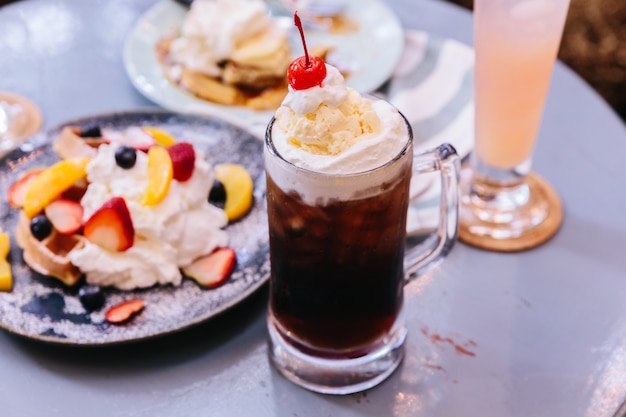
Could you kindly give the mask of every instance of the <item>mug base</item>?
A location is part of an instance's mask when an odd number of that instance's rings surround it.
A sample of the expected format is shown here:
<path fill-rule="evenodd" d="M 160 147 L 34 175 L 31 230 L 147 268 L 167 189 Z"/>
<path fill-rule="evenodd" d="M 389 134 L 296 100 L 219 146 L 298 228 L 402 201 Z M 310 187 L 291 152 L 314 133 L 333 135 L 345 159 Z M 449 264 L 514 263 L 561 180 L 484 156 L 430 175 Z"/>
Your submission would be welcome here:
<path fill-rule="evenodd" d="M 365 355 L 355 358 L 330 359 L 313 356 L 308 352 L 303 351 L 289 341 L 280 331 L 270 316 L 268 321 L 269 345 L 269 359 L 278 371 L 289 380 L 298 385 L 311 391 L 326 394 L 343 395 L 357 393 L 371 388 L 379 384 L 391 375 L 403 360 L 404 356 L 404 343 L 407 333 L 405 326 L 394 326 L 394 331 L 389 335 L 381 346 Z"/>

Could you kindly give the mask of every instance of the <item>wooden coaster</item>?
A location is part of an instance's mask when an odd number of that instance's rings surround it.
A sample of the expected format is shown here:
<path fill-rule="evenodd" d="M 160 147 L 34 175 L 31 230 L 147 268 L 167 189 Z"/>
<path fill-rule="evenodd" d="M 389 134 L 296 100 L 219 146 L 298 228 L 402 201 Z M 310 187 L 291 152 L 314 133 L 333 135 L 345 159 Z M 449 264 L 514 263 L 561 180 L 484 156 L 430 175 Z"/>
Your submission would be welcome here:
<path fill-rule="evenodd" d="M 35 133 L 41 128 L 42 122 L 42 115 L 40 109 L 31 101 L 21 96 L 10 93 L 0 92 L 0 102 L 4 102 L 10 105 L 16 105 L 20 107 L 20 111 L 9 127 L 11 134 L 11 146 L 6 146 L 2 145 L 3 151 L 16 146 L 30 136 Z"/>
<path fill-rule="evenodd" d="M 486 250 L 504 252 L 514 252 L 527 250 L 539 246 L 547 241 L 556 234 L 562 222 L 563 216 L 563 207 L 560 199 L 554 188 L 546 181 L 536 174 L 530 173 L 527 177 L 528 184 L 533 193 L 538 193 L 539 197 L 547 202 L 549 209 L 546 219 L 539 225 L 520 237 L 507 239 L 498 239 L 488 236 L 472 234 L 467 227 L 462 222 L 459 231 L 459 240 L 469 245 Z"/>

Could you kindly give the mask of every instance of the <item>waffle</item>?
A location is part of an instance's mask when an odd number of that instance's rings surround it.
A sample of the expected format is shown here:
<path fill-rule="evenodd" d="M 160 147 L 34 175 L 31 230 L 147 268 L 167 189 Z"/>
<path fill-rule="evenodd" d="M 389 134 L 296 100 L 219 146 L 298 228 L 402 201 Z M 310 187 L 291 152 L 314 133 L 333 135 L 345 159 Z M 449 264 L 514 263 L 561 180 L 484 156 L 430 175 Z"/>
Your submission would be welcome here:
<path fill-rule="evenodd" d="M 66 159 L 80 157 L 87 157 L 91 158 L 96 156 L 97 148 L 100 144 L 104 143 L 104 139 L 100 138 L 84 138 L 80 137 L 80 128 L 75 126 L 65 126 L 62 130 L 58 138 L 54 141 L 53 146 L 54 151 L 58 154 L 61 159 Z"/>
<path fill-rule="evenodd" d="M 200 98 L 218 104 L 230 106 L 243 106 L 257 111 L 272 110 L 278 108 L 288 91 L 286 75 L 287 75 L 288 58 L 284 70 L 277 76 L 275 70 L 232 60 L 225 61 L 222 75 L 218 78 L 212 77 L 200 72 L 172 63 L 169 57 L 169 49 L 173 38 L 166 38 L 157 43 L 156 52 L 163 69 L 164 76 L 172 83 Z M 312 47 L 311 53 L 325 60 L 332 48 L 321 46 Z"/>
<path fill-rule="evenodd" d="M 74 285 L 82 276 L 82 272 L 69 261 L 69 254 L 72 250 L 82 248 L 85 243 L 85 238 L 79 234 L 65 235 L 53 230 L 51 234 L 39 242 L 30 231 L 30 220 L 22 210 L 19 214 L 18 223 L 15 232 L 16 242 L 23 251 L 23 259 L 28 266 L 40 274 L 55 277 L 68 286 Z M 83 157 L 94 157 L 97 151 L 97 147 L 105 141 L 101 138 L 80 138 L 80 127 L 68 126 L 63 128 L 60 134 L 53 144 L 54 151 L 63 159 Z M 64 193 L 66 197 L 79 200 L 86 189 L 87 185 L 86 181 L 80 181 Z"/>
<path fill-rule="evenodd" d="M 41 274 L 51 276 L 57 278 L 67 285 L 72 286 L 80 279 L 82 275 L 81 271 L 70 262 L 69 255 L 72 250 L 83 248 L 86 239 L 80 235 L 63 235 L 53 230 L 51 234 L 41 241 L 37 240 L 30 231 L 30 221 L 24 213 L 20 211 L 18 223 L 15 233 L 16 241 L 19 247 L 23 249 L 23 259 L 30 268 Z"/>

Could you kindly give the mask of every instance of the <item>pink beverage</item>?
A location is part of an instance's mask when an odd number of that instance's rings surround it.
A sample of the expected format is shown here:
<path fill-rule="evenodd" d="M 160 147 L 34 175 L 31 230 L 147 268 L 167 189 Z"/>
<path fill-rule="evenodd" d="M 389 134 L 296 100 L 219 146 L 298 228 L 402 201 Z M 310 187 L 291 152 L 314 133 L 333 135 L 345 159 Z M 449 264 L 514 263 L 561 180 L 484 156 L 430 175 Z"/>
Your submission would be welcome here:
<path fill-rule="evenodd" d="M 480 162 L 493 168 L 511 169 L 530 160 L 538 131 L 553 68 L 556 58 L 570 0 L 475 0 L 474 6 L 475 22 L 475 48 L 476 52 L 475 75 L 476 128 L 475 137 L 475 155 Z"/>

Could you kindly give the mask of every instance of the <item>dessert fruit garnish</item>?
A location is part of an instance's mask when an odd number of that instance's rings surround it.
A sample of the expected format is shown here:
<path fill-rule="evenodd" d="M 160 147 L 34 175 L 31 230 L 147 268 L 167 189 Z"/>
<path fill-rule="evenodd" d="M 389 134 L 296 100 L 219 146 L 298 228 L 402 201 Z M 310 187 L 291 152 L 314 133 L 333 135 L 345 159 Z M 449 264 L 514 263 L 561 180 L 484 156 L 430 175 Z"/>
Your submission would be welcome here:
<path fill-rule="evenodd" d="M 154 127 L 149 126 L 147 127 L 142 127 L 141 129 L 148 134 L 153 137 L 156 143 L 163 146 L 167 147 L 172 145 L 177 142 L 172 135 L 165 131 L 161 129 Z"/>
<path fill-rule="evenodd" d="M 79 135 L 83 138 L 98 138 L 102 136 L 101 129 L 100 131 L 100 126 L 95 124 L 91 124 L 86 126 L 81 129 Z"/>
<path fill-rule="evenodd" d="M 212 204 L 220 208 L 224 208 L 226 200 L 226 190 L 223 183 L 219 179 L 215 179 L 212 187 L 210 191 L 208 201 Z"/>
<path fill-rule="evenodd" d="M 85 223 L 83 233 L 84 237 L 89 241 L 97 245 L 106 250 L 113 252 L 122 252 L 132 247 L 134 243 L 135 232 L 131 216 L 124 199 L 120 197 L 112 197 L 93 213 Z"/>
<path fill-rule="evenodd" d="M 136 160 L 136 154 L 137 150 L 131 146 L 123 145 L 117 148 L 115 152 L 115 158 L 117 165 L 124 169 L 128 169 L 132 168 L 135 164 Z"/>
<path fill-rule="evenodd" d="M 100 309 L 104 306 L 106 299 L 103 292 L 101 287 L 94 285 L 85 284 L 80 287 L 78 292 L 78 296 L 79 300 L 83 306 L 87 311 L 96 311 Z"/>
<path fill-rule="evenodd" d="M 54 200 L 80 180 L 86 177 L 86 167 L 89 161 L 88 157 L 63 160 L 42 171 L 32 181 L 26 190 L 23 203 L 23 210 L 27 217 L 32 218 Z"/>
<path fill-rule="evenodd" d="M 303 46 L 304 51 L 304 55 L 293 60 L 288 69 L 288 79 L 289 83 L 294 90 L 304 90 L 316 86 L 320 86 L 326 76 L 326 67 L 324 62 L 320 57 L 314 56 L 309 56 L 301 21 L 296 11 L 294 14 L 294 25 L 298 28 Z"/>
<path fill-rule="evenodd" d="M 77 295 L 86 312 L 95 311 L 106 306 L 105 287 L 114 287 L 123 291 L 162 285 L 179 286 L 184 276 L 193 280 L 203 288 L 214 288 L 224 283 L 231 276 L 236 264 L 236 251 L 228 246 L 228 236 L 224 228 L 228 223 L 244 216 L 252 206 L 253 181 L 244 167 L 237 164 L 210 164 L 203 153 L 187 142 L 177 142 L 171 134 L 155 127 L 130 128 L 116 131 L 91 124 L 87 130 L 72 126 L 64 128 L 53 145 L 63 159 L 53 165 L 26 172 L 9 188 L 7 197 L 11 206 L 20 210 L 15 236 L 26 264 L 39 273 L 57 278 L 67 286 L 79 286 Z M 105 317 L 110 323 L 122 323 L 143 309 L 144 302 L 138 298 L 107 309 Z M 209 199 L 214 183 L 224 184 L 223 210 Z M 0 258 L 0 290 L 11 290 L 10 264 L 5 268 Z M 0 255 L 8 253 L 8 234 L 5 247 L 0 233 Z"/>
<path fill-rule="evenodd" d="M 253 181 L 246 169 L 242 166 L 238 164 L 233 164 L 223 163 L 215 166 L 214 174 L 216 179 L 223 187 L 225 196 L 224 205 L 224 210 L 230 222 L 231 221 L 237 220 L 245 215 L 249 210 L 252 204 Z M 211 193 L 214 192 L 212 187 Z"/>
<path fill-rule="evenodd" d="M 193 172 L 195 161 L 195 152 L 193 147 L 190 143 L 182 142 L 171 145 L 167 149 L 172 163 L 173 175 L 172 173 L 174 179 L 180 182 L 185 182 L 190 178 Z"/>
<path fill-rule="evenodd" d="M 173 170 L 172 161 L 168 152 L 164 147 L 158 146 L 154 146 L 149 149 L 147 166 L 148 172 L 148 182 L 143 199 L 143 205 L 152 206 L 161 202 L 167 194 L 173 177 Z"/>
<path fill-rule="evenodd" d="M 236 266 L 236 253 L 232 248 L 226 247 L 217 249 L 216 251 L 195 261 L 191 264 L 183 268 L 183 272 L 189 277 L 193 279 L 200 284 L 209 288 L 217 287 L 226 281 Z"/>
<path fill-rule="evenodd" d="M 8 191 L 7 198 L 10 205 L 14 208 L 22 208 L 24 201 L 26 191 L 36 176 L 40 174 L 43 170 L 43 168 L 37 168 L 29 171 L 22 175 L 19 180 L 13 183 L 10 187 Z"/>
<path fill-rule="evenodd" d="M 127 300 L 112 306 L 105 313 L 105 317 L 108 322 L 115 324 L 120 324 L 125 322 L 138 313 L 144 309 L 145 303 L 142 299 L 137 298 L 135 299 Z"/>
<path fill-rule="evenodd" d="M 77 233 L 83 227 L 83 208 L 78 201 L 62 197 L 55 200 L 45 207 L 44 212 L 44 217 L 47 218 L 51 226 L 60 233 L 66 235 Z"/>
<path fill-rule="evenodd" d="M 0 232 L 0 291 L 11 291 L 13 284 L 13 279 L 12 275 L 11 266 L 7 259 L 10 249 L 10 241 L 9 234 L 5 232 Z"/>
<path fill-rule="evenodd" d="M 34 238 L 41 241 L 49 236 L 52 232 L 53 228 L 51 223 L 45 215 L 41 214 L 36 216 L 31 219 L 30 224 L 30 230 Z"/>

